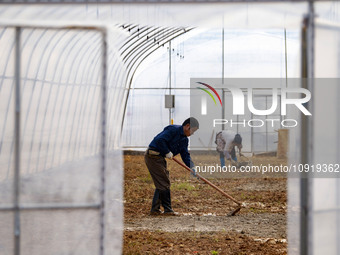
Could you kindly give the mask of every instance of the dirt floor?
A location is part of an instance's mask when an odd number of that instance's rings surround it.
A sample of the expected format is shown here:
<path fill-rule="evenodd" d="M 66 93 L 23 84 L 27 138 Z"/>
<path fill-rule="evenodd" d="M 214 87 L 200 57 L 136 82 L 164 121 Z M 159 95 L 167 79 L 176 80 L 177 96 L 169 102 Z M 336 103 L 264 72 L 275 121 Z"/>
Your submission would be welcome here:
<path fill-rule="evenodd" d="M 286 227 L 286 178 L 276 176 L 260 175 L 255 176 L 246 175 L 238 176 L 225 174 L 219 175 L 204 175 L 212 182 L 237 200 L 245 203 L 246 207 L 241 210 L 236 216 L 226 216 L 229 212 L 236 208 L 236 204 L 223 196 L 214 189 L 193 177 L 185 170 L 172 161 L 167 160 L 170 173 L 171 183 L 172 206 L 179 216 L 149 216 L 149 212 L 154 189 L 152 180 L 144 163 L 144 157 L 140 155 L 125 155 L 125 198 L 124 202 L 125 208 L 124 254 L 275 254 L 287 254 Z M 283 160 L 279 160 L 274 157 L 251 157 L 252 165 L 269 164 L 278 165 L 287 163 Z M 216 164 L 216 158 L 208 155 L 191 155 L 196 164 Z"/>

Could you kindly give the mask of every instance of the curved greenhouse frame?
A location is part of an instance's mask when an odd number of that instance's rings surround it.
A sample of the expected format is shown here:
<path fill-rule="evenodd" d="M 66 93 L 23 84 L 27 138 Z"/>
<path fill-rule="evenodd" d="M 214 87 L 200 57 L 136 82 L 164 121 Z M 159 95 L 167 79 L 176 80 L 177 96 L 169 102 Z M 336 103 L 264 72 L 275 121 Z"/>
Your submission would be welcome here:
<path fill-rule="evenodd" d="M 121 254 L 124 226 L 124 184 L 123 151 L 144 152 L 153 137 L 169 124 L 180 123 L 190 115 L 199 116 L 202 129 L 189 141 L 192 154 L 215 151 L 214 137 L 222 129 L 230 129 L 242 134 L 244 141 L 243 151 L 250 155 L 276 152 L 280 123 L 293 118 L 300 124 L 290 130 L 288 164 L 316 165 L 320 162 L 339 164 L 340 154 L 339 83 L 339 31 L 340 17 L 337 3 L 322 1 L 217 1 L 213 3 L 158 1 L 130 1 L 126 4 L 115 1 L 28 1 L 4 0 L 0 4 L 0 254 Z M 340 219 L 339 176 L 317 176 L 307 173 L 287 179 L 288 215 L 288 254 L 339 254 Z M 217 93 L 221 95 L 222 107 L 214 108 L 214 114 L 225 123 L 217 128 L 205 128 L 207 122 L 200 107 L 193 107 L 193 101 L 203 98 L 201 94 L 196 94 L 196 79 L 229 82 L 251 80 L 251 87 L 237 87 L 258 111 L 268 109 L 272 103 L 272 89 L 278 89 L 277 101 L 281 101 L 286 89 L 303 88 L 311 92 L 311 103 L 300 104 L 311 112 L 312 118 L 305 117 L 298 111 L 290 111 L 284 116 L 281 105 L 270 115 L 257 116 L 247 108 L 242 117 L 233 113 L 233 91 L 216 86 Z M 264 86 L 257 90 L 256 83 L 271 79 L 276 82 L 274 87 Z M 243 118 L 251 119 L 266 124 L 259 126 L 242 124 Z M 167 101 L 170 97 L 175 99 L 170 106 Z M 223 126 L 233 121 L 235 126 Z"/>

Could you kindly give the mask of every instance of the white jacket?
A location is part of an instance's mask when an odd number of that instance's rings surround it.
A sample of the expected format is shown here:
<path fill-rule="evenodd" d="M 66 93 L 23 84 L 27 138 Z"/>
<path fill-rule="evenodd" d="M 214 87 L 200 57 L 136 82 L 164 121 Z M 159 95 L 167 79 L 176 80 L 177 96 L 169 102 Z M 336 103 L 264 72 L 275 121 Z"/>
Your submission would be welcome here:
<path fill-rule="evenodd" d="M 223 130 L 222 133 L 222 137 L 225 142 L 224 152 L 228 151 L 235 137 L 235 136 L 237 133 L 231 130 Z"/>

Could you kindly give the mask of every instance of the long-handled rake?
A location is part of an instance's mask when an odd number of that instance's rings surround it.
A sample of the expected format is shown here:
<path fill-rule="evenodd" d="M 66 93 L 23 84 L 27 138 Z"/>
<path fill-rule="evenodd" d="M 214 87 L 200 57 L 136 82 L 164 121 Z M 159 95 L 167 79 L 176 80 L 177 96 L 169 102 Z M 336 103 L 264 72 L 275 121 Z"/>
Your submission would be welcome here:
<path fill-rule="evenodd" d="M 218 187 L 212 183 L 211 182 L 200 175 L 196 173 L 196 175 L 194 172 L 194 171 L 178 160 L 174 157 L 173 156 L 173 160 L 177 163 L 184 168 L 197 176 L 200 179 L 211 186 L 212 187 L 218 191 L 223 195 L 231 200 L 237 204 L 238 206 L 238 207 L 227 215 L 232 216 L 234 216 L 237 212 L 241 211 L 240 210 L 244 205 L 240 202 L 235 199 L 226 193 Z"/>
<path fill-rule="evenodd" d="M 242 160 L 241 160 L 238 162 L 233 161 L 233 165 L 234 165 L 238 168 L 240 168 L 242 166 L 252 166 L 252 162 L 249 158 L 242 154 L 242 156 L 238 157 L 241 159 L 243 157 L 248 161 Z"/>

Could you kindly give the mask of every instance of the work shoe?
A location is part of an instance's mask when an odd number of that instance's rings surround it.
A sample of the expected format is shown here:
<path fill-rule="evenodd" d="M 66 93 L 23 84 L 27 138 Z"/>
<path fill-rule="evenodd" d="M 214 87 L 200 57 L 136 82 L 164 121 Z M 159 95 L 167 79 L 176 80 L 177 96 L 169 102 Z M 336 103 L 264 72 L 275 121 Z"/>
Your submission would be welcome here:
<path fill-rule="evenodd" d="M 173 210 L 171 211 L 167 211 L 163 213 L 163 216 L 179 216 L 179 213 L 173 211 Z"/>
<path fill-rule="evenodd" d="M 162 214 L 162 211 L 160 210 L 154 210 L 156 211 L 152 211 L 150 212 L 150 216 L 158 216 Z"/>

